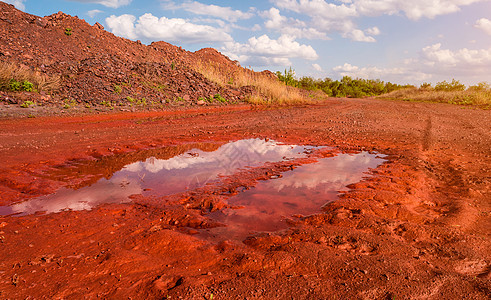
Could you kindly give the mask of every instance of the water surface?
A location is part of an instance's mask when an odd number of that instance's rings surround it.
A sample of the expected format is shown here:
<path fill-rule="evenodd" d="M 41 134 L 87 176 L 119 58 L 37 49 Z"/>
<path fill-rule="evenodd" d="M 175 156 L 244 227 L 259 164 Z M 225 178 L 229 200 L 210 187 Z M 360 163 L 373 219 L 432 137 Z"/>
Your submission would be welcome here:
<path fill-rule="evenodd" d="M 216 228 L 206 230 L 205 236 L 215 238 L 243 239 L 252 233 L 268 231 L 272 232 L 289 227 L 285 219 L 295 215 L 309 215 L 321 212 L 323 205 L 337 199 L 340 191 L 348 190 L 345 186 L 358 182 L 368 175 L 369 170 L 375 168 L 385 161 L 380 155 L 363 152 L 356 154 L 339 154 L 333 157 L 323 158 L 315 163 L 302 165 L 291 171 L 283 173 L 283 177 L 259 182 L 256 187 L 232 197 L 228 201 L 230 205 L 244 207 L 239 209 L 226 209 L 209 214 L 208 216 L 228 226 Z"/>
<path fill-rule="evenodd" d="M 37 198 L 9 206 L 0 207 L 0 215 L 8 215 L 12 214 L 23 215 L 32 214 L 38 212 L 54 213 L 66 210 L 89 210 L 98 205 L 109 203 L 124 203 L 132 201 L 130 196 L 139 194 L 161 196 L 170 195 L 195 189 L 219 180 L 219 176 L 231 175 L 242 168 L 260 166 L 267 162 L 278 162 L 307 156 L 315 147 L 309 146 L 286 145 L 271 140 L 257 139 L 247 139 L 224 144 L 213 151 L 205 151 L 197 147 L 166 159 L 159 159 L 155 157 L 149 157 L 142 160 L 128 164 L 115 172 L 99 179 L 95 182 L 77 189 L 69 188 L 63 188 L 53 194 Z M 90 173 L 83 176 L 96 175 L 105 171 L 81 166 L 75 173 Z M 115 165 L 116 157 L 112 161 L 105 164 L 109 170 Z M 173 153 L 172 149 L 167 149 L 166 153 Z M 202 148 L 211 148 L 205 144 Z M 63 180 L 61 174 L 58 180 Z M 99 169 L 106 167 L 102 165 Z"/>

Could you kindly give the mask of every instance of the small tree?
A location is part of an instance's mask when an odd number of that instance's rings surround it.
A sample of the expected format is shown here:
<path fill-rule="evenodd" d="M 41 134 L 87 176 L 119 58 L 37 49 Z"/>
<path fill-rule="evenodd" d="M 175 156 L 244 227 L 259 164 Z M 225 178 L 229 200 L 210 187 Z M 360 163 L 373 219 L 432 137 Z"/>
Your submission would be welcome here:
<path fill-rule="evenodd" d="M 435 90 L 438 91 L 463 91 L 466 89 L 465 85 L 459 82 L 458 80 L 452 79 L 452 82 L 442 81 L 444 82 L 438 82 L 435 86 Z"/>
<path fill-rule="evenodd" d="M 481 82 L 476 85 L 472 86 L 469 87 L 468 90 L 475 91 L 486 91 L 491 89 L 490 85 L 486 82 Z"/>
<path fill-rule="evenodd" d="M 297 82 L 295 78 L 295 71 L 290 67 L 287 71 L 287 69 L 284 70 L 284 74 L 283 74 L 279 71 L 276 72 L 276 76 L 277 75 L 279 80 L 283 82 L 287 85 L 293 86 L 297 86 Z"/>
<path fill-rule="evenodd" d="M 424 82 L 424 84 L 423 82 L 420 86 L 420 89 L 424 90 L 428 90 L 432 89 L 432 87 L 431 83 Z"/>

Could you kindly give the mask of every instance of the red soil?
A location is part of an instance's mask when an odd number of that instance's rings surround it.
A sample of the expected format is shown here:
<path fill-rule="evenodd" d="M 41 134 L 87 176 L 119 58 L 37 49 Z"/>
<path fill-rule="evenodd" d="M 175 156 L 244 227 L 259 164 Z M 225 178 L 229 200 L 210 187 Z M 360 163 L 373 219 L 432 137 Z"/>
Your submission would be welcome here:
<path fill-rule="evenodd" d="M 74 159 L 107 161 L 108 174 L 130 161 L 142 159 L 142 150 L 165 156 L 158 148 L 168 145 L 181 145 L 176 152 L 187 151 L 189 142 L 222 142 L 247 138 L 261 137 L 289 143 L 334 146 L 344 151 L 376 151 L 388 155 L 389 161 L 372 171 L 371 177 L 350 186 L 350 190 L 315 215 L 292 217 L 289 228 L 280 232 L 250 236 L 243 241 L 202 239 L 197 231 L 217 225 L 206 214 L 223 208 L 229 195 L 239 192 L 239 187 L 252 187 L 260 180 L 287 171 L 290 165 L 279 163 L 249 171 L 238 177 L 188 193 L 158 199 L 139 196 L 130 204 L 100 206 L 93 210 L 21 217 L 0 217 L 0 297 L 9 299 L 28 298 L 63 298 L 160 299 L 166 297 L 192 299 L 488 299 L 491 289 L 490 230 L 491 120 L 489 111 L 469 110 L 450 105 L 383 101 L 372 99 L 335 99 L 313 106 L 260 109 L 247 106 L 235 106 L 176 112 L 155 112 L 0 120 L 0 203 L 4 205 L 51 193 L 62 186 L 73 185 L 87 179 L 71 175 L 66 183 L 45 175 L 54 167 Z"/>

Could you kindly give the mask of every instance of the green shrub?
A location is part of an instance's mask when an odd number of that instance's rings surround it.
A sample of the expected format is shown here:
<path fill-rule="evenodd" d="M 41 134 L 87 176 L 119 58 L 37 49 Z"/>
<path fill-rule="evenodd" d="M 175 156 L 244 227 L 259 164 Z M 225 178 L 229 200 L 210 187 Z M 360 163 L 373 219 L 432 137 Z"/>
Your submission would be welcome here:
<path fill-rule="evenodd" d="M 11 91 L 20 91 L 22 87 L 22 86 L 21 82 L 17 81 L 13 79 L 12 79 L 9 84 L 9 87 Z"/>
<path fill-rule="evenodd" d="M 420 85 L 420 89 L 432 89 L 432 87 L 431 83 L 425 83 L 427 82 L 423 83 Z"/>
<path fill-rule="evenodd" d="M 283 74 L 279 71 L 276 72 L 276 74 L 279 80 L 287 85 L 292 86 L 296 86 L 298 85 L 298 81 L 295 78 L 295 72 L 290 66 L 289 70 L 285 69 Z"/>
<path fill-rule="evenodd" d="M 119 85 L 114 84 L 113 86 L 114 92 L 114 93 L 119 94 L 123 93 L 122 92 L 122 87 Z"/>
<path fill-rule="evenodd" d="M 113 107 L 113 105 L 111 101 L 109 101 L 103 100 L 102 102 L 101 100 L 101 105 L 108 107 L 112 109 Z"/>
<path fill-rule="evenodd" d="M 226 99 L 219 94 L 215 94 L 213 98 L 218 101 L 222 103 L 226 103 L 227 101 L 227 99 Z"/>
<path fill-rule="evenodd" d="M 34 87 L 34 86 L 31 82 L 27 81 L 20 82 L 14 79 L 11 79 L 9 85 L 9 89 L 12 91 L 25 91 L 29 92 L 33 91 Z"/>
<path fill-rule="evenodd" d="M 487 91 L 491 89 L 490 85 L 486 82 L 481 82 L 476 85 L 472 86 L 469 86 L 468 90 L 473 91 Z"/>
<path fill-rule="evenodd" d="M 147 106 L 147 103 L 145 98 L 141 98 L 143 99 L 137 101 L 136 104 L 138 105 Z"/>
<path fill-rule="evenodd" d="M 36 104 L 32 101 L 28 101 L 30 100 L 26 101 L 22 104 L 20 105 L 22 108 L 26 108 L 31 107 L 29 106 Z"/>
<path fill-rule="evenodd" d="M 72 35 L 72 28 L 65 28 L 65 35 L 70 36 Z"/>
<path fill-rule="evenodd" d="M 77 101 L 74 99 L 66 99 L 62 102 L 64 103 L 63 107 L 64 109 L 68 109 L 72 107 L 77 106 Z"/>
<path fill-rule="evenodd" d="M 465 85 L 459 82 L 458 80 L 452 79 L 452 81 L 450 82 L 445 81 L 439 82 L 435 85 L 435 90 L 438 91 L 463 91 L 466 89 Z"/>
<path fill-rule="evenodd" d="M 27 81 L 23 81 L 22 84 L 22 89 L 25 91 L 29 92 L 33 91 L 34 86 L 31 82 Z"/>
<path fill-rule="evenodd" d="M 356 97 L 375 96 L 391 92 L 402 88 L 411 87 L 408 85 L 400 85 L 389 82 L 386 83 L 380 80 L 352 78 L 348 76 L 344 76 L 341 80 L 333 80 L 327 77 L 323 80 L 310 77 L 303 77 L 299 79 L 294 78 L 295 72 L 290 68 L 289 70 L 285 70 L 284 73 L 276 72 L 279 81 L 283 82 L 287 85 L 300 88 L 307 90 L 320 90 L 329 96 L 336 97 Z"/>

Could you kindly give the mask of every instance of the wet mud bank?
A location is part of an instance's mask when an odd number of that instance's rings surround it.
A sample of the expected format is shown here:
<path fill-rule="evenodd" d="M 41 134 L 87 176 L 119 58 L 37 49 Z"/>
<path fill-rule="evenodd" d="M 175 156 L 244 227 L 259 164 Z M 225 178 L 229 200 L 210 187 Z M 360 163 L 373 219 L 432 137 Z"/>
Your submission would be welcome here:
<path fill-rule="evenodd" d="M 435 104 L 390 102 L 370 99 L 330 100 L 317 106 L 261 109 L 222 110 L 169 114 L 93 116 L 65 118 L 39 118 L 23 121 L 1 120 L 0 211 L 0 296 L 7 298 L 72 298 L 76 297 L 206 299 L 326 299 L 343 298 L 368 299 L 417 298 L 421 299 L 462 298 L 486 299 L 490 291 L 490 159 L 489 112 Z"/>

